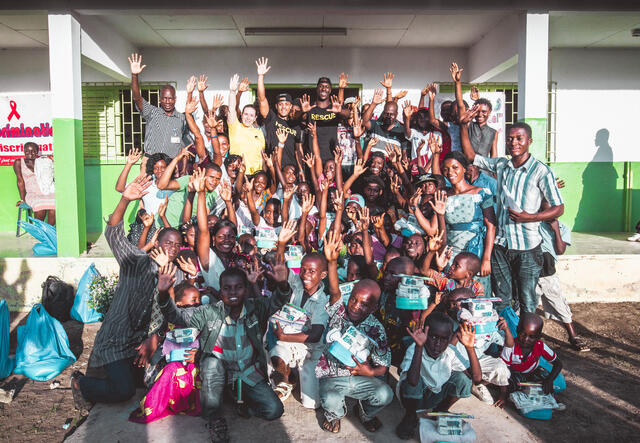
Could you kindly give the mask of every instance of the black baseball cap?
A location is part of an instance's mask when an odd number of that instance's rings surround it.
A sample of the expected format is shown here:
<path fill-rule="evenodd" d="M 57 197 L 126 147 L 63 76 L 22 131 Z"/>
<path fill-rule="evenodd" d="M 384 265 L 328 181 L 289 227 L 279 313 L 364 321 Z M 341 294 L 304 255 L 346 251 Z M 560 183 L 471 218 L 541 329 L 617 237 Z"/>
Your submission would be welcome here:
<path fill-rule="evenodd" d="M 285 101 L 290 103 L 294 103 L 293 102 L 291 95 L 287 93 L 280 93 L 282 94 L 278 94 L 276 98 L 276 102 L 280 102 Z"/>
<path fill-rule="evenodd" d="M 326 83 L 332 86 L 331 80 L 327 77 L 320 77 L 317 82 L 317 86 L 321 84 L 322 83 Z"/>
<path fill-rule="evenodd" d="M 438 180 L 436 176 L 430 173 L 426 173 L 417 176 L 414 182 L 414 186 L 418 186 L 425 183 L 430 182 L 438 183 Z"/>

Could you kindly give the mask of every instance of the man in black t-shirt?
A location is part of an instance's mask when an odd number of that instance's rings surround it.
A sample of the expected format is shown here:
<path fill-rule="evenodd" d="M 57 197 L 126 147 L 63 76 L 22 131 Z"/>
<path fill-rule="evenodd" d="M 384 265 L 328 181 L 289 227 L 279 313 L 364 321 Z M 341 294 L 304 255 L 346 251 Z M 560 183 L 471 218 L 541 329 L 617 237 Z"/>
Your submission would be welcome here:
<path fill-rule="evenodd" d="M 337 143 L 337 131 L 340 121 L 348 119 L 350 113 L 347 108 L 343 109 L 342 105 L 336 96 L 331 96 L 332 85 L 328 77 L 321 77 L 317 82 L 315 106 L 311 107 L 307 95 L 303 96 L 301 103 L 303 112 L 307 114 L 307 119 L 308 123 L 316 123 L 317 129 L 316 128 L 321 157 L 323 162 L 334 158 L 333 152 Z M 309 134 L 308 146 L 312 145 L 311 137 Z"/>
<path fill-rule="evenodd" d="M 299 124 L 293 122 L 290 118 L 290 113 L 292 106 L 292 97 L 288 94 L 284 93 L 277 96 L 275 106 L 275 113 L 269 106 L 265 91 L 264 80 L 264 75 L 271 69 L 268 65 L 268 60 L 264 57 L 256 61 L 258 77 L 257 92 L 260 113 L 264 119 L 265 137 L 265 151 L 269 155 L 277 149 L 281 149 L 281 168 L 287 165 L 295 165 L 300 171 L 302 168 L 302 130 Z M 279 128 L 284 129 L 289 135 L 281 147 L 275 131 Z"/>

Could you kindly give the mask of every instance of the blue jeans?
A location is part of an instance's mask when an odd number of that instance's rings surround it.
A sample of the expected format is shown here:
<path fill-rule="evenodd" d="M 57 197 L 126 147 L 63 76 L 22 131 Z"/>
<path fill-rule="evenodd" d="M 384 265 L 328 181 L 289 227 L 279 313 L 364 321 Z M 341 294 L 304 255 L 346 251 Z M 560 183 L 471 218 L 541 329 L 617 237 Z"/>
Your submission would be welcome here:
<path fill-rule="evenodd" d="M 517 312 L 519 307 L 522 311 L 535 313 L 539 300 L 536 291 L 536 287 L 540 273 L 542 269 L 543 259 L 540 245 L 530 250 L 525 251 L 513 250 L 496 244 L 492 252 L 491 261 L 492 270 L 491 283 L 494 296 L 503 299 L 494 306 L 499 313 L 505 306 L 512 306 Z"/>
<path fill-rule="evenodd" d="M 226 383 L 226 372 L 222 360 L 210 355 L 204 355 L 200 362 L 200 376 L 202 383 L 200 394 L 202 411 L 202 417 L 206 420 L 221 417 L 220 408 L 222 404 L 223 391 Z M 246 399 L 249 406 L 249 412 L 253 415 L 268 420 L 274 420 L 280 417 L 284 413 L 283 404 L 270 386 L 264 379 L 252 387 L 245 383 L 242 384 L 243 398 Z"/>
<path fill-rule="evenodd" d="M 411 385 L 406 379 L 400 381 L 401 385 L 400 393 L 403 398 L 418 400 L 417 409 L 434 409 L 448 397 L 465 398 L 470 397 L 472 383 L 470 378 L 464 372 L 454 371 L 448 380 L 442 386 L 440 392 L 436 393 L 425 387 L 421 377 L 420 376 L 416 386 Z"/>
<path fill-rule="evenodd" d="M 353 376 L 344 376 L 340 377 L 324 377 L 319 381 L 320 401 L 325 413 L 327 420 L 331 421 L 340 419 L 346 415 L 345 397 L 350 397 L 359 400 L 360 411 L 364 420 L 369 420 L 376 416 L 385 406 L 392 402 L 394 395 L 392 390 L 385 381 L 375 377 Z"/>
<path fill-rule="evenodd" d="M 104 366 L 107 374 L 107 378 L 103 379 L 91 377 L 80 377 L 79 383 L 82 394 L 85 399 L 93 403 L 101 402 L 104 403 L 112 403 L 125 401 L 131 398 L 135 393 L 136 387 L 134 377 L 133 357 L 127 359 L 119 360 L 108 364 Z"/>

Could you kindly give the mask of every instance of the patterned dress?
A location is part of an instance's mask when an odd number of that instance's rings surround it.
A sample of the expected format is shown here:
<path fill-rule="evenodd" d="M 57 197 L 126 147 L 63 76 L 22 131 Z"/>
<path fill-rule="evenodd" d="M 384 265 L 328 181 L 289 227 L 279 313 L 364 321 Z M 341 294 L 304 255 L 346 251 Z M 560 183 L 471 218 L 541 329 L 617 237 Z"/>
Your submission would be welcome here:
<path fill-rule="evenodd" d="M 21 172 L 25 187 L 26 194 L 25 197 L 25 201 L 34 211 L 51 210 L 55 209 L 55 195 L 53 192 L 44 194 L 41 189 L 35 172 L 28 168 L 23 158 L 18 160 L 21 166 Z"/>

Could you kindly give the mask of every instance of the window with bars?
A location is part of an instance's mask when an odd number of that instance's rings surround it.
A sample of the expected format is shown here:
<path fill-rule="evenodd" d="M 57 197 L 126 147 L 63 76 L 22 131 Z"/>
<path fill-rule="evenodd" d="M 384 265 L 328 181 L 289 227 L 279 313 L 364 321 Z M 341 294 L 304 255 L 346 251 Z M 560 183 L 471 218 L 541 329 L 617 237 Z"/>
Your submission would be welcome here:
<path fill-rule="evenodd" d="M 83 118 L 84 153 L 85 163 L 96 164 L 123 163 L 132 147 L 143 147 L 145 123 L 133 102 L 130 83 L 83 83 L 82 92 Z M 161 87 L 167 82 L 150 84 L 144 83 L 140 85 L 142 97 L 153 105 L 158 107 Z"/>

